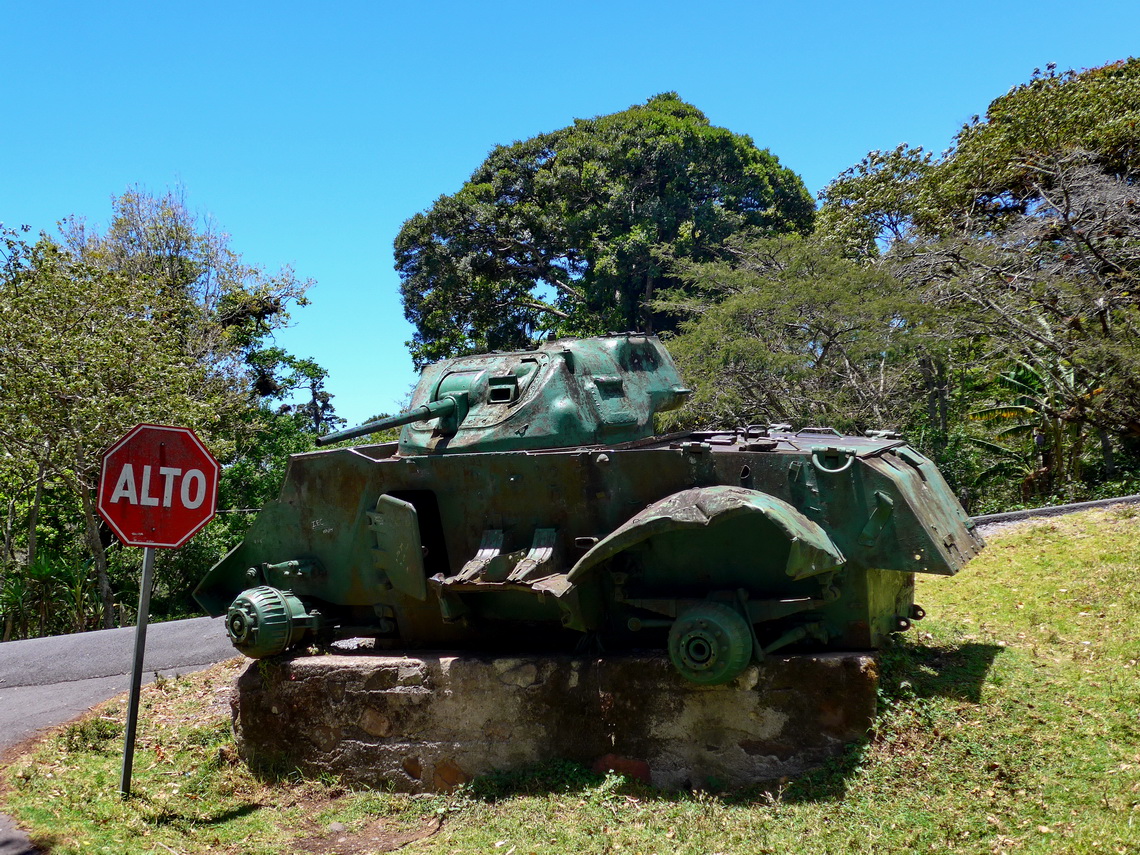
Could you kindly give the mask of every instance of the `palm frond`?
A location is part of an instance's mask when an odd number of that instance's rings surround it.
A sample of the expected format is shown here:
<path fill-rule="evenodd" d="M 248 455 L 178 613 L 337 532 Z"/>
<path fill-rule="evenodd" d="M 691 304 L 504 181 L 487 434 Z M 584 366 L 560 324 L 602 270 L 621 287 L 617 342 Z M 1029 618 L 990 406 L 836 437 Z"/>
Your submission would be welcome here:
<path fill-rule="evenodd" d="M 1040 414 L 1034 408 L 1021 405 L 1007 404 L 987 408 L 968 413 L 968 419 L 980 421 L 990 421 L 1000 418 L 1014 418 L 1018 417 L 1035 418 Z"/>
<path fill-rule="evenodd" d="M 1015 450 L 980 438 L 970 437 L 969 442 L 976 446 L 1000 455 L 1005 458 L 1012 460 L 1024 461 L 1024 455 Z"/>

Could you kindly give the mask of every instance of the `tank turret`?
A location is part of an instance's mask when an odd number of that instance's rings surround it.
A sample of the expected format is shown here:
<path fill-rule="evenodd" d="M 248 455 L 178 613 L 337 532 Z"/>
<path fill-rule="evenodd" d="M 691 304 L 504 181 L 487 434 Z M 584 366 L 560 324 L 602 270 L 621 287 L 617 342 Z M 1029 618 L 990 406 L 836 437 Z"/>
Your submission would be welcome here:
<path fill-rule="evenodd" d="M 626 334 L 592 338 L 555 340 L 533 351 L 474 355 L 446 360 L 426 367 L 414 392 L 410 410 L 318 439 L 319 446 L 402 426 L 399 447 L 401 456 L 464 452 L 508 451 L 623 443 L 653 436 L 653 415 L 679 407 L 689 395 L 669 354 L 655 336 Z"/>

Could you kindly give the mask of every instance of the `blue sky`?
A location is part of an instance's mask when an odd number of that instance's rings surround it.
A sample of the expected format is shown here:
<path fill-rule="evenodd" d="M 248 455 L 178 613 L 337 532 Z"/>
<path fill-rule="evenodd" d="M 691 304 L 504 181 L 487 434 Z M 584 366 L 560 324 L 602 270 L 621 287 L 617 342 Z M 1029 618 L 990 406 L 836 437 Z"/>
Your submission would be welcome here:
<path fill-rule="evenodd" d="M 106 225 L 112 196 L 137 183 L 156 194 L 180 184 L 191 207 L 212 216 L 247 260 L 273 269 L 287 263 L 317 284 L 279 343 L 326 366 L 338 411 L 352 423 L 397 406 L 415 379 L 403 342 L 412 334 L 402 315 L 390 246 L 403 221 L 461 185 L 492 147 L 570 124 L 571 119 L 609 113 L 673 89 L 717 124 L 748 135 L 801 175 L 813 194 L 870 150 L 907 142 L 941 152 L 961 124 L 1041 66 L 1088 68 L 1140 53 L 1140 2 L 948 2 L 944 3 L 762 2 L 427 2 L 71 2 L 0 0 L 0 79 L 5 83 L 0 129 L 0 222 L 48 230 L 70 213 Z"/>

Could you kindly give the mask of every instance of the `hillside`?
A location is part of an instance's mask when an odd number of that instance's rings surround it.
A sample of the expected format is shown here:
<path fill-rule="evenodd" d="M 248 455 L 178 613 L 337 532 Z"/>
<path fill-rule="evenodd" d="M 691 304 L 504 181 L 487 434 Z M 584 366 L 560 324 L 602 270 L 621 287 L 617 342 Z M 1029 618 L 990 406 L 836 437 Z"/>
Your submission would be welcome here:
<path fill-rule="evenodd" d="M 740 794 L 662 793 L 565 765 L 485 780 L 455 795 L 414 798 L 384 793 L 351 793 L 333 782 L 253 778 L 234 759 L 223 702 L 235 665 L 155 685 L 145 699 L 133 799 L 125 804 L 116 797 L 121 700 L 46 741 L 7 770 L 6 806 L 53 846 L 53 855 L 75 852 L 375 852 L 406 844 L 410 853 L 552 853 L 964 852 L 1140 852 L 1140 510 L 1124 507 L 1027 524 L 994 534 L 987 550 L 957 578 L 919 581 L 919 599 L 930 616 L 883 654 L 882 710 L 873 737 L 826 770 Z"/>

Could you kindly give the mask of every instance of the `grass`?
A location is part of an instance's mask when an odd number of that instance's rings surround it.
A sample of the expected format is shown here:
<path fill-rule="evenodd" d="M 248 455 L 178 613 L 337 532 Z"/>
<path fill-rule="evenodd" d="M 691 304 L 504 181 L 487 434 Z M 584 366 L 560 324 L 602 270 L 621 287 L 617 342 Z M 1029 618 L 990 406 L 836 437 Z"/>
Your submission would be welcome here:
<path fill-rule="evenodd" d="M 74 852 L 153 853 L 384 852 L 404 843 L 414 853 L 645 853 L 1140 852 L 1140 515 L 1125 508 L 1057 518 L 1001 533 L 958 578 L 920 580 L 919 597 L 930 616 L 883 654 L 882 709 L 870 739 L 822 771 L 734 794 L 660 793 L 613 775 L 600 777 L 565 762 L 482 779 L 453 795 L 418 797 L 348 790 L 333 781 L 255 778 L 235 759 L 224 698 L 238 664 L 151 686 L 144 700 L 132 800 L 117 797 L 123 701 L 115 701 L 43 742 L 7 770 L 6 807 L 57 855 Z"/>

